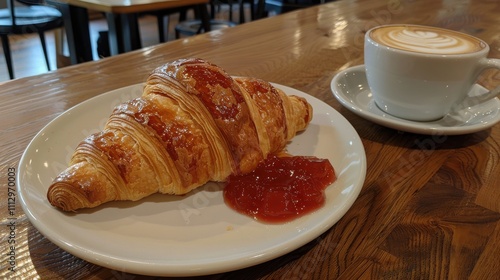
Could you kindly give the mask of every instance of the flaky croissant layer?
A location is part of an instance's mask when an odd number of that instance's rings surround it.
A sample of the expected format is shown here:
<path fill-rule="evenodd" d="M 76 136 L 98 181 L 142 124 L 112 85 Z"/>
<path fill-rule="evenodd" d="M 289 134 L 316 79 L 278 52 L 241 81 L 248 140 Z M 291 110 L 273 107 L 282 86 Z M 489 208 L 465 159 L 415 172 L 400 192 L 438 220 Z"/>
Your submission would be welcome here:
<path fill-rule="evenodd" d="M 312 107 L 301 97 L 287 95 L 267 82 L 253 78 L 233 78 L 219 67 L 201 59 L 181 59 L 166 64 L 154 70 L 147 80 L 142 96 L 117 106 L 112 113 L 103 131 L 89 136 L 78 145 L 67 169 L 60 173 L 49 188 L 47 196 L 51 204 L 65 211 L 72 211 L 82 208 L 92 208 L 109 201 L 122 200 L 138 200 L 154 193 L 182 195 L 210 181 L 224 181 L 230 174 L 244 174 L 252 171 L 268 154 L 281 152 L 289 140 L 299 131 L 305 129 L 312 117 Z"/>

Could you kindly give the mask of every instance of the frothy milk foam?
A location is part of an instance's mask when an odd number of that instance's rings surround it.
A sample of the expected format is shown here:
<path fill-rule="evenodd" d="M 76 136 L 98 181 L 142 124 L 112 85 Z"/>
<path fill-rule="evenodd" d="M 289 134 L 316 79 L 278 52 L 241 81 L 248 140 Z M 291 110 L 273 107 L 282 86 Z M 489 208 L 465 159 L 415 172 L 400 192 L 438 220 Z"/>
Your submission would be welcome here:
<path fill-rule="evenodd" d="M 393 48 L 416 52 L 432 54 L 461 54 L 477 52 L 485 47 L 484 43 L 469 35 L 448 30 L 437 28 L 421 26 L 403 25 L 394 25 L 374 29 L 370 34 L 370 38 L 379 43 Z"/>

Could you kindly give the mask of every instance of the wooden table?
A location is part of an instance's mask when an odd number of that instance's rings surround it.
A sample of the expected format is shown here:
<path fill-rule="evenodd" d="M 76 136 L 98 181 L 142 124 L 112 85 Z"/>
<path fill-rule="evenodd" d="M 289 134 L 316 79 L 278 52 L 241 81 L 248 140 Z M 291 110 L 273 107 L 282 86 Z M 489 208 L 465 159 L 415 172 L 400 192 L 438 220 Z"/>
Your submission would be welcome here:
<path fill-rule="evenodd" d="M 306 245 L 286 255 L 250 268 L 200 278 L 209 279 L 497 279 L 500 274 L 500 123 L 486 130 L 467 135 L 456 136 L 403 133 L 375 124 L 352 113 L 335 100 L 330 90 L 330 81 L 338 71 L 363 63 L 363 34 L 372 26 L 388 23 L 409 23 L 433 25 L 463 31 L 483 39 L 491 46 L 490 56 L 500 58 L 500 2 L 491 0 L 461 1 L 360 0 L 335 2 L 238 26 L 233 28 L 163 44 L 93 62 L 72 66 L 42 75 L 5 82 L 0 88 L 1 109 L 0 114 L 1 140 L 0 175 L 2 187 L 0 203 L 2 225 L 0 229 L 1 279 L 157 279 L 114 271 L 86 262 L 67 253 L 46 239 L 29 222 L 16 199 L 15 209 L 8 205 L 8 196 L 16 198 L 17 192 L 7 187 L 17 170 L 20 158 L 29 142 L 47 123 L 72 106 L 104 92 L 145 81 L 151 70 L 163 62 L 177 58 L 191 56 L 201 57 L 220 65 L 233 75 L 253 76 L 296 88 L 321 99 L 342 114 L 353 126 L 361 137 L 367 156 L 367 175 L 361 193 L 345 216 L 330 229 Z M 486 88 L 500 85 L 500 72 L 493 71 L 484 73 L 480 80 Z M 16 272 L 9 271 L 9 241 L 15 242 L 14 257 Z M 8 228 L 11 221 L 15 222 L 14 229 Z M 12 217 L 8 215 L 8 210 L 14 210 Z"/>
<path fill-rule="evenodd" d="M 48 3 L 58 8 L 61 12 L 64 19 L 70 55 L 70 60 L 72 64 L 93 60 L 89 33 L 87 9 L 102 12 L 106 15 L 108 26 L 108 33 L 110 52 L 113 55 L 141 48 L 141 44 L 137 18 L 137 14 L 143 12 L 157 12 L 161 10 L 177 10 L 180 8 L 192 8 L 196 9 L 206 30 L 210 30 L 209 17 L 207 9 L 208 0 L 97 0 L 47 0 Z"/>

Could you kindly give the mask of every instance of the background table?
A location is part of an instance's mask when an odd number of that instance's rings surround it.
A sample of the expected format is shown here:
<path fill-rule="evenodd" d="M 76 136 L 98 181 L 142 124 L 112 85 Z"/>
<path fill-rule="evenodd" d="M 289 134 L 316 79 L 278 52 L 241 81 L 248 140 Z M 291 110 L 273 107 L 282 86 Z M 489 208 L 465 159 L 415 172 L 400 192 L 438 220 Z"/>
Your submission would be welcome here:
<path fill-rule="evenodd" d="M 207 9 L 208 0 L 97 0 L 47 0 L 47 3 L 56 7 L 61 11 L 64 21 L 70 55 L 70 60 L 72 64 L 93 60 L 92 55 L 88 23 L 88 10 L 91 9 L 105 14 L 109 28 L 108 33 L 110 54 L 113 55 L 141 48 L 140 36 L 137 19 L 138 13 L 165 10 L 176 10 L 180 8 L 193 8 L 197 10 L 205 30 L 210 30 L 209 17 Z"/>
<path fill-rule="evenodd" d="M 340 70 L 363 63 L 363 35 L 372 26 L 389 23 L 409 23 L 433 25 L 462 31 L 480 37 L 491 46 L 490 56 L 500 58 L 500 2 L 491 0 L 459 1 L 413 0 L 347 0 L 327 4 L 226 29 L 139 50 L 97 61 L 68 67 L 36 77 L 16 80 L 1 85 L 0 134 L 0 180 L 2 187 L 0 203 L 2 225 L 0 229 L 1 279 L 156 279 L 111 270 L 88 263 L 65 252 L 50 242 L 33 227 L 17 203 L 12 217 L 8 215 L 8 195 L 17 193 L 8 191 L 9 171 L 16 172 L 20 156 L 34 135 L 51 120 L 69 108 L 89 98 L 114 89 L 144 81 L 152 69 L 166 61 L 182 57 L 202 57 L 220 65 L 233 75 L 253 76 L 299 89 L 323 100 L 347 118 L 360 135 L 366 151 L 368 166 L 367 176 L 360 195 L 352 207 L 335 226 L 306 245 L 280 258 L 253 267 L 220 275 L 206 276 L 199 279 L 485 279 L 497 279 L 500 273 L 500 123 L 484 131 L 462 136 L 426 135 L 399 132 L 373 123 L 352 113 L 337 102 L 330 92 L 330 80 Z M 500 72 L 488 71 L 479 79 L 482 85 L 491 88 L 500 84 Z M 15 243 L 16 273 L 9 272 L 9 237 L 12 232 Z M 16 222 L 14 232 L 9 229 L 10 217 Z"/>

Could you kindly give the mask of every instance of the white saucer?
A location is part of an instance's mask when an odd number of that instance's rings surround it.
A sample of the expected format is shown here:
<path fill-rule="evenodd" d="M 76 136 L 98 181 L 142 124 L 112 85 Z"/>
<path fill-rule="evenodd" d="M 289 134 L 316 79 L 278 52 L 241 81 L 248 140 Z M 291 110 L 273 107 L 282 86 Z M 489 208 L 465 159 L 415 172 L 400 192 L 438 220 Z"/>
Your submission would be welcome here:
<path fill-rule="evenodd" d="M 369 88 L 367 82 L 364 65 L 359 65 L 347 69 L 336 74 L 331 82 L 331 89 L 334 95 L 341 104 L 351 111 L 360 116 L 381 125 L 402 131 L 414 133 L 425 134 L 458 135 L 472 133 L 486 129 L 496 124 L 500 119 L 500 100 L 496 98 L 472 107 L 465 108 L 450 114 L 439 120 L 428 122 L 419 122 L 402 119 L 395 117 L 384 112 L 376 106 Z M 488 91 L 483 87 L 476 83 L 468 95 L 472 96 Z"/>

